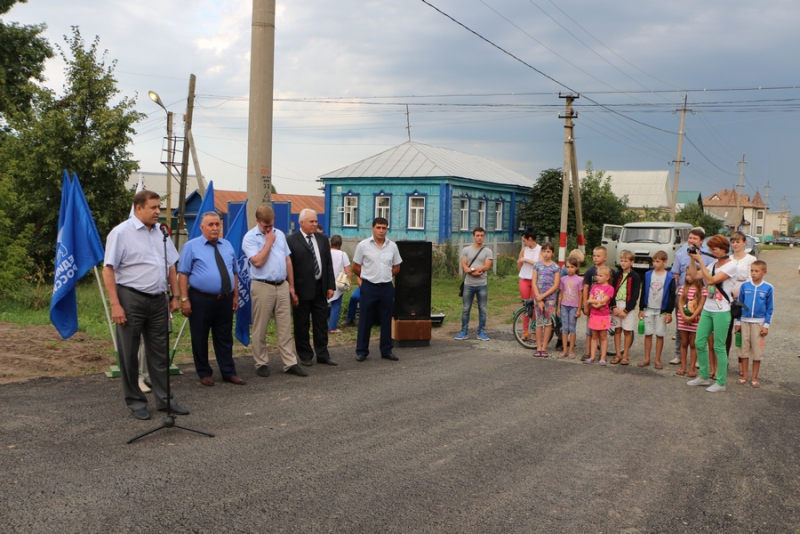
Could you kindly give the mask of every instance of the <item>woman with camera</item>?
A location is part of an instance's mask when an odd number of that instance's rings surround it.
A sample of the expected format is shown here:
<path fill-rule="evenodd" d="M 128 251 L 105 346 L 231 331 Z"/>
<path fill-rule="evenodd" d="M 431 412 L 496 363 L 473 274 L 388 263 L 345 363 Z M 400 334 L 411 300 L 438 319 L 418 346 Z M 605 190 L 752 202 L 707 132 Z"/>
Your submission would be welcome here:
<path fill-rule="evenodd" d="M 733 298 L 731 294 L 734 287 L 738 272 L 737 265 L 727 256 L 731 245 L 725 236 L 718 234 L 709 239 L 707 244 L 710 254 L 717 259 L 708 266 L 704 264 L 700 251 L 696 248 L 688 251 L 691 260 L 688 267 L 688 272 L 692 278 L 702 278 L 707 285 L 709 297 L 706 299 L 697 329 L 695 344 L 700 365 L 700 372 L 698 377 L 686 383 L 691 386 L 709 386 L 706 390 L 710 392 L 720 392 L 725 391 L 728 358 L 725 344 L 725 340 L 732 320 L 730 303 Z M 709 366 L 709 356 L 708 339 L 712 333 L 714 338 L 714 348 L 717 358 L 717 371 L 715 376 Z M 715 377 L 717 383 L 712 383 Z"/>

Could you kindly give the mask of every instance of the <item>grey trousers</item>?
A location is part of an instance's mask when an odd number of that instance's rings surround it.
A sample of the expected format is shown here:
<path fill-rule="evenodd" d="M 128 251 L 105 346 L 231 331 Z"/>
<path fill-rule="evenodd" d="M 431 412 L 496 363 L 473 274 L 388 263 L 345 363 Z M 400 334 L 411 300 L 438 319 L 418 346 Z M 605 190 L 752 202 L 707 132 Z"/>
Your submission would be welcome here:
<path fill-rule="evenodd" d="M 168 311 L 166 297 L 162 295 L 150 297 L 131 291 L 123 286 L 117 285 L 118 298 L 126 314 L 126 325 L 116 325 L 118 349 L 120 357 L 120 371 L 126 405 L 133 411 L 146 407 L 148 402 L 147 398 L 140 388 L 138 382 L 139 372 L 138 357 L 140 338 L 144 339 L 147 368 L 149 372 L 157 410 L 167 408 L 166 386 L 169 351 L 167 347 L 168 335 Z M 172 400 L 174 406 L 175 400 L 173 394 Z"/>

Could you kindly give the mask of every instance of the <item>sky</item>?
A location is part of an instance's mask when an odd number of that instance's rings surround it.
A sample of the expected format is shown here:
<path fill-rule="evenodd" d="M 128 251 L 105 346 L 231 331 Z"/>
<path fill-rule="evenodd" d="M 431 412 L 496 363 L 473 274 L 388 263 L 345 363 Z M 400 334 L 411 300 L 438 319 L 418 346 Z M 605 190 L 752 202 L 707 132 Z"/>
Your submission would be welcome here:
<path fill-rule="evenodd" d="M 411 140 L 486 157 L 534 180 L 544 170 L 563 166 L 564 121 L 558 117 L 566 102 L 558 94 L 578 93 L 575 141 L 580 170 L 589 162 L 600 170 L 674 170 L 682 102 L 688 99 L 679 190 L 700 190 L 704 197 L 737 184 L 744 154 L 744 194 L 768 196 L 770 210 L 800 206 L 796 149 L 800 138 L 800 56 L 796 52 L 800 13 L 795 2 L 722 0 L 657 2 L 575 0 L 278 0 L 276 10 L 273 163 L 273 183 L 279 193 L 321 194 L 317 177 L 406 142 Z M 138 98 L 136 108 L 149 116 L 137 125 L 130 149 L 143 171 L 162 172 L 161 148 L 166 129 L 165 113 L 146 96 L 153 89 L 176 116 L 176 130 L 181 133 L 190 73 L 197 76 L 193 132 L 203 175 L 219 189 L 246 190 L 247 130 L 251 0 L 31 0 L 13 7 L 3 20 L 26 24 L 47 23 L 46 38 L 59 45 L 76 25 L 88 43 L 98 36 L 109 60 L 117 60 L 115 73 L 122 96 Z M 63 61 L 58 55 L 47 63 L 46 85 L 63 94 Z"/>

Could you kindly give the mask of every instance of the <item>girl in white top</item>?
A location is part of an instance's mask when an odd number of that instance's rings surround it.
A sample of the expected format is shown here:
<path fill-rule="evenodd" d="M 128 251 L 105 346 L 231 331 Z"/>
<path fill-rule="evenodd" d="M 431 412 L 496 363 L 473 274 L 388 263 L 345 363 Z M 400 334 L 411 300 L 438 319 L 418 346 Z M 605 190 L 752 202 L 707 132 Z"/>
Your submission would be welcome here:
<path fill-rule="evenodd" d="M 523 246 L 519 254 L 517 262 L 519 273 L 519 285 L 520 297 L 523 299 L 530 299 L 534 298 L 532 283 L 533 267 L 539 260 L 541 246 L 536 243 L 536 233 L 531 229 L 526 229 L 522 236 Z M 529 326 L 530 320 L 525 314 L 523 317 L 523 339 L 529 338 Z"/>
<path fill-rule="evenodd" d="M 331 250 L 331 260 L 334 272 L 335 280 L 341 272 L 346 273 L 349 282 L 351 272 L 350 261 L 346 252 L 340 250 L 342 243 L 342 237 L 339 235 L 333 235 L 330 240 Z M 331 306 L 331 310 L 329 322 L 329 333 L 342 333 L 338 328 L 338 324 L 343 297 L 343 293 L 337 287 L 333 296 L 328 302 Z"/>
<path fill-rule="evenodd" d="M 729 294 L 732 299 L 737 299 L 739 294 L 739 289 L 745 281 L 751 280 L 750 267 L 758 258 L 744 251 L 746 244 L 746 236 L 738 231 L 732 233 L 729 238 L 731 245 L 732 253 L 729 259 L 737 265 L 737 274 L 734 280 L 735 284 L 733 290 Z M 726 340 L 726 347 L 729 354 L 731 353 L 733 324 L 731 324 Z M 739 362 L 740 372 L 741 376 L 743 373 L 743 361 L 739 353 L 739 349 L 736 350 Z"/>

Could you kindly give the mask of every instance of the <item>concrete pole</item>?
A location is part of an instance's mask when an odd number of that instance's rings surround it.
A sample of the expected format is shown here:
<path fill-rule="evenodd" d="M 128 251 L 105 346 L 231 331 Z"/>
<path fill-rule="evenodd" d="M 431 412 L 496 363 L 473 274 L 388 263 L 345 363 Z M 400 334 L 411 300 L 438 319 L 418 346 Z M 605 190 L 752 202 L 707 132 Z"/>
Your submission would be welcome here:
<path fill-rule="evenodd" d="M 743 152 L 743 156 L 741 162 L 739 162 L 740 166 L 740 170 L 739 179 L 738 189 L 736 197 L 736 209 L 735 230 L 740 230 L 741 222 L 744 217 L 741 214 L 741 198 L 743 186 L 743 172 L 745 161 L 745 155 Z"/>
<path fill-rule="evenodd" d="M 180 251 L 180 236 L 184 230 L 185 218 L 186 196 L 188 173 L 189 141 L 188 132 L 190 132 L 192 124 L 193 108 L 196 80 L 196 75 L 190 74 L 189 90 L 187 100 L 187 105 L 186 116 L 184 125 L 185 131 L 182 157 L 180 191 L 178 202 L 178 223 L 177 230 L 174 235 L 175 247 Z"/>
<path fill-rule="evenodd" d="M 566 119 L 564 127 L 564 159 L 562 179 L 562 197 L 558 263 L 563 267 L 566 257 L 567 231 L 568 225 L 568 206 L 570 182 L 571 155 L 572 151 L 571 147 L 572 141 L 572 120 L 573 116 L 572 105 L 575 96 L 570 94 L 564 95 L 559 94 L 559 98 L 566 98 L 566 112 L 558 117 Z"/>
<path fill-rule="evenodd" d="M 274 74 L 275 6 L 275 0 L 253 0 L 249 110 L 248 139 L 247 194 L 249 209 L 248 219 L 250 227 L 255 224 L 255 212 L 258 206 L 271 203 L 273 106 Z"/>
<path fill-rule="evenodd" d="M 682 151 L 682 143 L 684 135 L 684 128 L 686 109 L 688 94 L 684 96 L 684 102 L 681 114 L 678 143 L 677 154 L 675 162 L 675 169 L 673 189 L 670 217 L 670 222 L 674 222 L 676 217 L 677 199 L 678 189 L 679 185 L 680 167 L 682 161 L 681 157 Z"/>
<path fill-rule="evenodd" d="M 167 138 L 166 191 L 165 207 L 166 209 L 165 221 L 167 226 L 171 231 L 172 227 L 171 222 L 172 215 L 171 214 L 172 199 L 171 195 L 172 189 L 172 168 L 174 160 L 173 120 L 173 112 L 167 111 Z"/>

